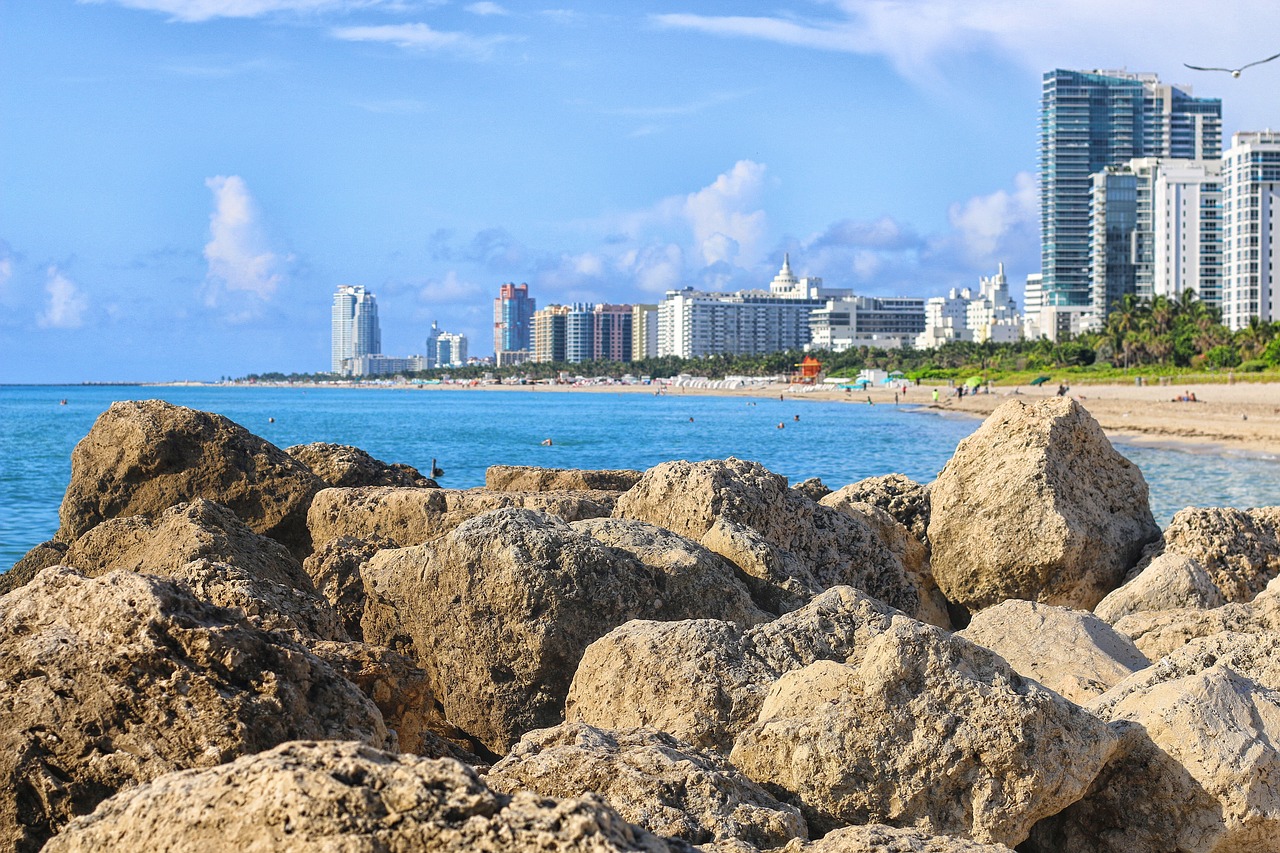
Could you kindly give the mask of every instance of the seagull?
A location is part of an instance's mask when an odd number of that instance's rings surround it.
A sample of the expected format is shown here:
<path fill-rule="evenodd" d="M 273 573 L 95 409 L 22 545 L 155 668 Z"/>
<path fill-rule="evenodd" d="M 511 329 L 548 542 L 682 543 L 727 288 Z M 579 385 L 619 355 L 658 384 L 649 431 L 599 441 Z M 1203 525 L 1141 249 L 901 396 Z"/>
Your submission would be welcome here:
<path fill-rule="evenodd" d="M 1280 52 L 1267 58 L 1250 63 L 1234 69 L 1217 67 L 1204 67 L 1192 65 L 1184 63 L 1185 67 L 1195 70 L 1206 71 L 1220 71 L 1229 72 L 1233 78 L 1239 78 L 1243 70 L 1258 65 L 1280 58 Z"/>

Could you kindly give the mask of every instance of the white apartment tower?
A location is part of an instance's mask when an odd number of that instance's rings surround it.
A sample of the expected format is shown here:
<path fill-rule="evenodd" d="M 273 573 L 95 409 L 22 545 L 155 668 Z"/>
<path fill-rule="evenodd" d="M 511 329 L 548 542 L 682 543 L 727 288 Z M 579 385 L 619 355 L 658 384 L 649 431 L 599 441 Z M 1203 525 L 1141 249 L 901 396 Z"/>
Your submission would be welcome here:
<path fill-rule="evenodd" d="M 1280 319 L 1275 299 L 1275 258 L 1273 252 L 1277 236 L 1277 198 L 1280 194 L 1280 132 L 1268 131 L 1234 133 L 1231 146 L 1223 156 L 1222 175 L 1223 258 L 1222 297 L 1223 322 L 1234 331 L 1247 326 L 1252 316 L 1268 322 Z"/>
<path fill-rule="evenodd" d="M 332 310 L 332 327 L 331 372 L 340 374 L 344 369 L 344 361 L 381 353 L 380 329 L 375 296 L 362 286 L 344 286 L 338 287 L 333 299 Z"/>

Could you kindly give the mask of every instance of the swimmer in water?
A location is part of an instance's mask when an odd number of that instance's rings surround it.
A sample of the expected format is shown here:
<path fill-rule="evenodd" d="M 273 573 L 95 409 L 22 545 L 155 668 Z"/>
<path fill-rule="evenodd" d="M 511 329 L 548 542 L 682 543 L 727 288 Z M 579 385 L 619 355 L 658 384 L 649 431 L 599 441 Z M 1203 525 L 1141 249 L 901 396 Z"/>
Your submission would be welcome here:
<path fill-rule="evenodd" d="M 551 438 L 545 438 L 541 443 L 542 446 L 553 446 L 553 442 Z"/>

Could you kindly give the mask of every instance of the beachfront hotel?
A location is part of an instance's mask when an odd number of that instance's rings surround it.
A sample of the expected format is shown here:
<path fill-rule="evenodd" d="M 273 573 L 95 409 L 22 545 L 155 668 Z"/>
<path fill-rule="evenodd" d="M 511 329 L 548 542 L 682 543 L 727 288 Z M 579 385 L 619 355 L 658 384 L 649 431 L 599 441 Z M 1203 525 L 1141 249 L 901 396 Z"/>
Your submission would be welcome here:
<path fill-rule="evenodd" d="M 632 360 L 633 346 L 633 305 L 576 303 L 572 305 L 553 305 L 535 312 L 533 319 L 533 336 L 532 361 L 577 363 L 594 360 L 624 362 Z"/>
<path fill-rule="evenodd" d="M 1076 71 L 1056 69 L 1043 75 L 1040 123 L 1041 250 L 1042 305 L 1102 309 L 1103 316 L 1110 303 L 1096 306 L 1090 240 L 1095 174 L 1142 157 L 1212 160 L 1221 157 L 1221 99 L 1194 98 L 1189 88 L 1162 84 L 1155 74 L 1120 71 Z"/>
<path fill-rule="evenodd" d="M 494 300 L 493 320 L 494 330 L 494 354 L 506 352 L 530 352 L 532 348 L 533 315 L 536 309 L 536 300 L 529 296 L 527 284 L 504 283 L 500 287 L 498 296 Z"/>
<path fill-rule="evenodd" d="M 1267 322 L 1280 319 L 1274 291 L 1276 281 L 1273 248 L 1277 239 L 1276 200 L 1280 192 L 1280 132 L 1268 131 L 1233 134 L 1232 144 L 1223 157 L 1222 176 L 1223 251 L 1222 304 L 1224 323 L 1233 330 L 1244 328 L 1253 316 Z"/>
<path fill-rule="evenodd" d="M 381 354 L 381 337 L 375 296 L 362 286 L 343 286 L 338 287 L 333 298 L 331 332 L 332 337 L 331 354 L 331 372 L 344 373 L 344 363 L 349 360 Z"/>

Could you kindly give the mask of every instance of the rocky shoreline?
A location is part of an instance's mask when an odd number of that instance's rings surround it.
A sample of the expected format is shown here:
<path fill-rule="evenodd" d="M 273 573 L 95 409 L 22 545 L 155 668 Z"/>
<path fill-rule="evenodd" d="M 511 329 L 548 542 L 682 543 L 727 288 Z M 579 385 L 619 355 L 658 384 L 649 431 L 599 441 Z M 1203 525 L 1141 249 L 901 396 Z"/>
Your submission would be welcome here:
<path fill-rule="evenodd" d="M 357 448 L 322 444 L 279 449 L 225 418 L 156 401 L 114 403 L 76 448 L 57 533 L 0 578 L 0 840 L 3 850 L 363 850 L 762 851 L 1280 851 L 1280 508 L 1183 510 L 1161 531 L 1148 508 L 1146 483 L 1077 400 L 1055 397 L 1002 403 L 929 485 L 890 475 L 832 489 L 816 480 L 795 485 L 748 460 L 671 461 L 642 472 L 491 467 L 483 489 L 445 490 L 410 467 L 380 462 Z"/>

